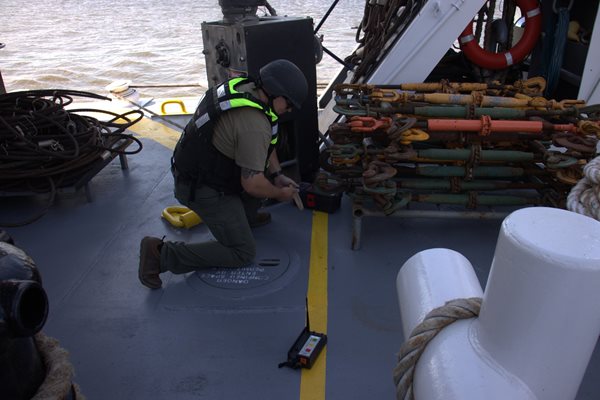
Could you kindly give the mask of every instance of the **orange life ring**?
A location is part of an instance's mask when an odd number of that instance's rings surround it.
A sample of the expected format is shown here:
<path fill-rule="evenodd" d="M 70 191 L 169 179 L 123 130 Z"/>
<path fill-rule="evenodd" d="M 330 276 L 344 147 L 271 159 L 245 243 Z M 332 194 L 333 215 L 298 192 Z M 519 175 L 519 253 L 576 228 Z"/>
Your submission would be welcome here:
<path fill-rule="evenodd" d="M 459 37 L 460 46 L 466 57 L 475 64 L 481 67 L 492 70 L 497 70 L 506 68 L 523 60 L 531 51 L 535 45 L 540 35 L 542 23 L 542 17 L 540 8 L 537 0 L 516 0 L 516 5 L 520 8 L 522 16 L 525 16 L 525 26 L 523 35 L 517 44 L 508 51 L 503 53 L 496 53 L 487 51 L 481 48 L 475 39 L 473 34 L 472 21 L 468 24 Z"/>

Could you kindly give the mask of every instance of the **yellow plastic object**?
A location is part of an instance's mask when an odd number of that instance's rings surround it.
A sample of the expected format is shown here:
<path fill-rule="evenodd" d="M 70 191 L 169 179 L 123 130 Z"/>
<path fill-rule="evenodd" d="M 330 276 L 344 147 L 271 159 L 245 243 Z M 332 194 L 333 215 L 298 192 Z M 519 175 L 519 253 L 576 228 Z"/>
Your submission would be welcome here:
<path fill-rule="evenodd" d="M 576 21 L 574 20 L 569 22 L 567 38 L 571 40 L 576 42 L 580 42 L 579 34 L 580 28 L 580 24 Z"/>
<path fill-rule="evenodd" d="M 177 104 L 180 106 L 182 114 L 187 114 L 187 111 L 185 105 L 183 101 L 178 99 L 169 99 L 171 100 L 166 100 L 162 102 L 161 107 L 161 112 L 163 115 L 167 115 L 166 110 L 166 105 L 171 104 Z"/>
<path fill-rule="evenodd" d="M 165 219 L 172 225 L 178 228 L 190 228 L 201 223 L 202 221 L 200 217 L 193 211 L 186 207 L 182 206 L 171 206 L 163 209 L 161 216 Z"/>
<path fill-rule="evenodd" d="M 422 130 L 414 128 L 412 128 L 402 132 L 399 142 L 406 145 L 410 144 L 414 141 L 425 141 L 429 139 L 429 134 Z"/>

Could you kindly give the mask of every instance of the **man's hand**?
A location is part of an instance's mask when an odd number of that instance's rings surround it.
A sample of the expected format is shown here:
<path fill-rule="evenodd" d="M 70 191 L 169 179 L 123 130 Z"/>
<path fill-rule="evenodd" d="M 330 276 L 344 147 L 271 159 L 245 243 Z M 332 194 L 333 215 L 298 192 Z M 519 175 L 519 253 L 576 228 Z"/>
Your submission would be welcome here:
<path fill-rule="evenodd" d="M 274 185 L 267 179 L 261 171 L 255 171 L 243 168 L 241 170 L 241 184 L 244 190 L 253 197 L 260 198 L 271 198 L 283 202 L 291 200 L 294 194 L 298 192 L 298 185 L 292 180 L 286 177 L 280 176 L 291 182 L 287 185 L 281 187 Z"/>
<path fill-rule="evenodd" d="M 292 200 L 294 195 L 298 193 L 298 189 L 291 185 L 290 186 L 282 187 L 281 186 L 280 191 L 276 199 L 277 200 L 281 202 L 286 202 Z"/>
<path fill-rule="evenodd" d="M 299 185 L 292 179 L 282 174 L 277 176 L 276 176 L 273 181 L 275 186 L 281 188 L 285 187 L 292 186 L 295 188 L 299 188 Z"/>

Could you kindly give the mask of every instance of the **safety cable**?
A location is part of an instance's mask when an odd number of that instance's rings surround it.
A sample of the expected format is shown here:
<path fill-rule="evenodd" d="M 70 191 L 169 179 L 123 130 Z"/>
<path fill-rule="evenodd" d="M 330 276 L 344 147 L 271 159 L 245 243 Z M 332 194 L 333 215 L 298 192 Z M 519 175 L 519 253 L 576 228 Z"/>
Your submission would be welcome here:
<path fill-rule="evenodd" d="M 143 147 L 141 141 L 130 134 L 124 133 L 128 128 L 143 118 L 143 113 L 139 110 L 133 110 L 122 114 L 96 109 L 64 109 L 72 104 L 74 96 L 107 100 L 111 99 L 93 93 L 70 90 L 56 90 L 52 89 L 12 92 L 0 95 L 0 195 L 11 196 L 44 193 L 50 193 L 50 199 L 44 209 L 33 217 L 21 222 L 10 222 L 0 221 L 0 226 L 21 226 L 37 220 L 43 216 L 52 205 L 59 189 L 69 187 L 91 178 L 88 174 L 106 160 L 111 159 L 116 155 L 129 155 L 139 153 Z M 91 113 L 108 115 L 108 121 L 101 121 L 89 115 Z M 131 151 L 125 151 L 126 144 L 135 142 L 138 147 Z"/>
<path fill-rule="evenodd" d="M 270 5 L 268 1 L 265 1 L 265 6 L 271 15 L 272 16 L 277 16 L 277 13 L 275 9 Z"/>
<path fill-rule="evenodd" d="M 328 18 L 331 13 L 334 9 L 339 1 L 340 0 L 334 0 L 327 11 L 318 24 L 314 31 L 315 36 Z"/>
<path fill-rule="evenodd" d="M 553 9 L 557 16 L 557 20 L 552 40 L 553 46 L 553 50 L 549 60 L 546 79 L 548 83 L 546 88 L 545 95 L 546 97 L 553 96 L 555 90 L 558 85 L 562 63 L 563 61 L 570 17 L 570 12 L 573 2 L 571 1 L 568 6 L 556 7 L 556 0 L 553 5 Z"/>
<path fill-rule="evenodd" d="M 8 228 L 12 228 L 24 226 L 32 223 L 38 220 L 45 215 L 50 208 L 53 204 L 55 200 L 56 196 L 56 186 L 54 182 L 51 178 L 48 178 L 48 183 L 50 187 L 50 195 L 48 200 L 42 209 L 33 216 L 26 219 L 22 221 L 16 222 L 4 222 L 0 221 L 0 226 Z"/>

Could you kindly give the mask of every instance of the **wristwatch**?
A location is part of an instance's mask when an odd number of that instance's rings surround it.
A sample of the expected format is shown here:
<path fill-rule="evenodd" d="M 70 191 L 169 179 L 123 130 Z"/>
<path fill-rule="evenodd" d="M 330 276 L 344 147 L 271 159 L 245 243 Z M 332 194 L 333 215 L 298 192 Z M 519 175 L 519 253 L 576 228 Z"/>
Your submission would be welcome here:
<path fill-rule="evenodd" d="M 277 170 L 279 171 L 276 171 L 270 174 L 269 177 L 270 179 L 274 179 L 279 176 L 282 175 L 283 175 L 282 170 Z"/>

